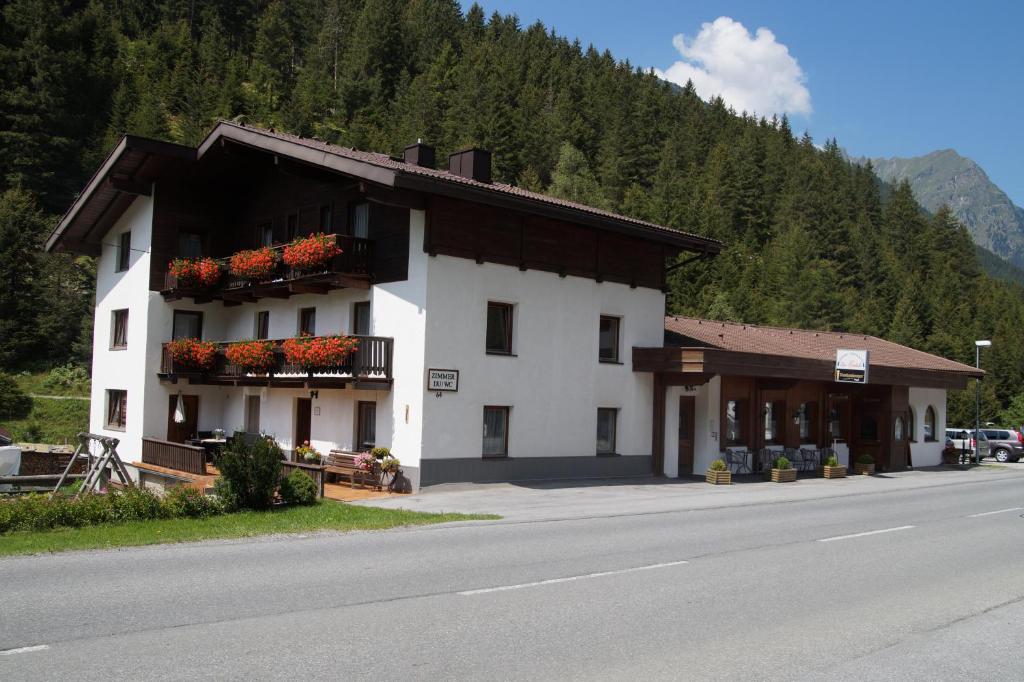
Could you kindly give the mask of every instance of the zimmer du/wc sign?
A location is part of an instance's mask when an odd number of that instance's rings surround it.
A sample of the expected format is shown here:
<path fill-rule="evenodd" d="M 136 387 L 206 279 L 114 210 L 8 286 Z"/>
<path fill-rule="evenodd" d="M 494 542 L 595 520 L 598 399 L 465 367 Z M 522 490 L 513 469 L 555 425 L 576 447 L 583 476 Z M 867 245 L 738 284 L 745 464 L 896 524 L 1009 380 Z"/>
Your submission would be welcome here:
<path fill-rule="evenodd" d="M 868 350 L 837 349 L 836 356 L 834 377 L 836 382 L 863 384 L 868 383 Z"/>
<path fill-rule="evenodd" d="M 454 392 L 458 391 L 459 371 L 448 369 L 429 369 L 427 389 L 432 392 L 438 392 L 447 391 Z"/>

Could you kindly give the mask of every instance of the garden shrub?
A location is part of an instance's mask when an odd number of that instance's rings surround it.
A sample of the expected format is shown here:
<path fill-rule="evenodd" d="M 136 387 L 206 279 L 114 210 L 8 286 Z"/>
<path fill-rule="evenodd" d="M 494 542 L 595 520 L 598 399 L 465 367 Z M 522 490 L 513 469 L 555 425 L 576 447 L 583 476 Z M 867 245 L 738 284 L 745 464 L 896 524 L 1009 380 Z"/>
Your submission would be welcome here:
<path fill-rule="evenodd" d="M 860 455 L 859 455 L 857 459 L 857 463 L 864 465 L 870 464 L 874 464 L 874 458 L 869 454 L 865 453 Z"/>
<path fill-rule="evenodd" d="M 713 471 L 727 471 L 727 466 L 724 460 L 720 459 L 716 459 L 710 465 L 709 469 Z"/>
<path fill-rule="evenodd" d="M 773 465 L 773 468 L 781 470 L 787 470 L 791 468 L 791 462 L 787 458 L 783 456 L 776 459 Z"/>
<path fill-rule="evenodd" d="M 839 467 L 839 462 L 837 455 L 830 455 L 825 462 L 825 466 L 834 467 Z"/>
<path fill-rule="evenodd" d="M 124 490 L 107 495 L 110 505 L 110 520 L 118 522 L 145 520 L 163 518 L 165 515 L 161 500 L 157 495 L 148 490 L 136 487 L 131 487 Z"/>
<path fill-rule="evenodd" d="M 228 510 L 244 509 L 266 509 L 272 505 L 280 476 L 280 463 L 285 458 L 277 444 L 267 439 L 261 438 L 249 447 L 237 438 L 221 452 L 217 460 L 220 475 L 215 484 L 215 492 Z"/>
<path fill-rule="evenodd" d="M 174 518 L 205 518 L 221 513 L 221 502 L 213 497 L 205 495 L 202 491 L 192 488 L 179 486 L 171 489 L 165 495 L 162 502 L 169 517 Z"/>
<path fill-rule="evenodd" d="M 288 476 L 281 480 L 280 487 L 280 495 L 284 503 L 298 505 L 310 505 L 316 503 L 317 491 L 316 485 L 312 478 L 296 468 Z"/>
<path fill-rule="evenodd" d="M 0 371 L 0 419 L 9 419 L 14 420 L 26 418 L 31 411 L 33 404 L 32 398 L 23 392 L 12 376 Z"/>
<path fill-rule="evenodd" d="M 43 387 L 51 391 L 59 393 L 70 391 L 89 393 L 90 379 L 88 372 L 83 367 L 72 364 L 67 364 L 51 369 L 42 383 Z"/>

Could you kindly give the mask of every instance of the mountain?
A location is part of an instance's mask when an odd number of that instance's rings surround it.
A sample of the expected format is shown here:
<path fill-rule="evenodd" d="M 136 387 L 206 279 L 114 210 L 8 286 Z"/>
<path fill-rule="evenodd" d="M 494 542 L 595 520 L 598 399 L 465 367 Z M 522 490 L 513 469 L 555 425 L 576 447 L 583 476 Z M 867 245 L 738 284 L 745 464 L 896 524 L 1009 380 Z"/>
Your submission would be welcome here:
<path fill-rule="evenodd" d="M 927 210 L 934 213 L 944 204 L 948 204 L 956 216 L 968 229 L 977 244 L 1019 267 L 1024 267 L 1024 208 L 1015 205 L 1005 193 L 991 181 L 983 169 L 971 159 L 962 156 L 952 149 L 937 150 L 924 156 L 909 158 L 878 158 L 870 160 L 877 175 L 884 181 L 895 184 L 905 179 L 909 181 L 917 199 Z"/>

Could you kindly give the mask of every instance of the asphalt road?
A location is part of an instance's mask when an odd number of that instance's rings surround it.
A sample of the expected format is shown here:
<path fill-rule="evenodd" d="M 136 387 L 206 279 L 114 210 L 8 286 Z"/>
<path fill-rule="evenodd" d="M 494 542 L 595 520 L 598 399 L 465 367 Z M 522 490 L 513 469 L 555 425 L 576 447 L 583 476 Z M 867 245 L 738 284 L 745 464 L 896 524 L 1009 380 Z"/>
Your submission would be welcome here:
<path fill-rule="evenodd" d="M 588 679 L 1024 680 L 1024 658 L 1017 653 L 1024 621 L 1024 476 L 1010 475 L 948 486 L 833 498 L 553 521 L 480 523 L 380 532 L 222 542 L 0 560 L 0 680 L 218 679 Z"/>

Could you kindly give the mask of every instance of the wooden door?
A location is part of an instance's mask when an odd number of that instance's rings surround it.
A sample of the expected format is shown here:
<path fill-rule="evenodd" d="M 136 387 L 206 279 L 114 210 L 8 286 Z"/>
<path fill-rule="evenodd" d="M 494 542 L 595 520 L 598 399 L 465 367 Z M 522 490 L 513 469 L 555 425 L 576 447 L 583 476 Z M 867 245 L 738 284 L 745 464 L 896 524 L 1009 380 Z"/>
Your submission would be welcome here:
<path fill-rule="evenodd" d="M 678 476 L 686 476 L 693 474 L 695 445 L 695 396 L 681 396 L 679 406 L 678 433 Z"/>
<path fill-rule="evenodd" d="M 167 427 L 167 441 L 182 443 L 197 436 L 199 395 L 181 395 L 186 419 L 183 423 L 176 423 L 174 418 L 178 400 L 178 394 L 169 396 L 169 407 Z"/>
<path fill-rule="evenodd" d="M 301 445 L 305 442 L 311 440 L 311 424 L 312 402 L 310 398 L 298 398 L 296 402 L 295 437 L 293 444 L 293 449 Z"/>

